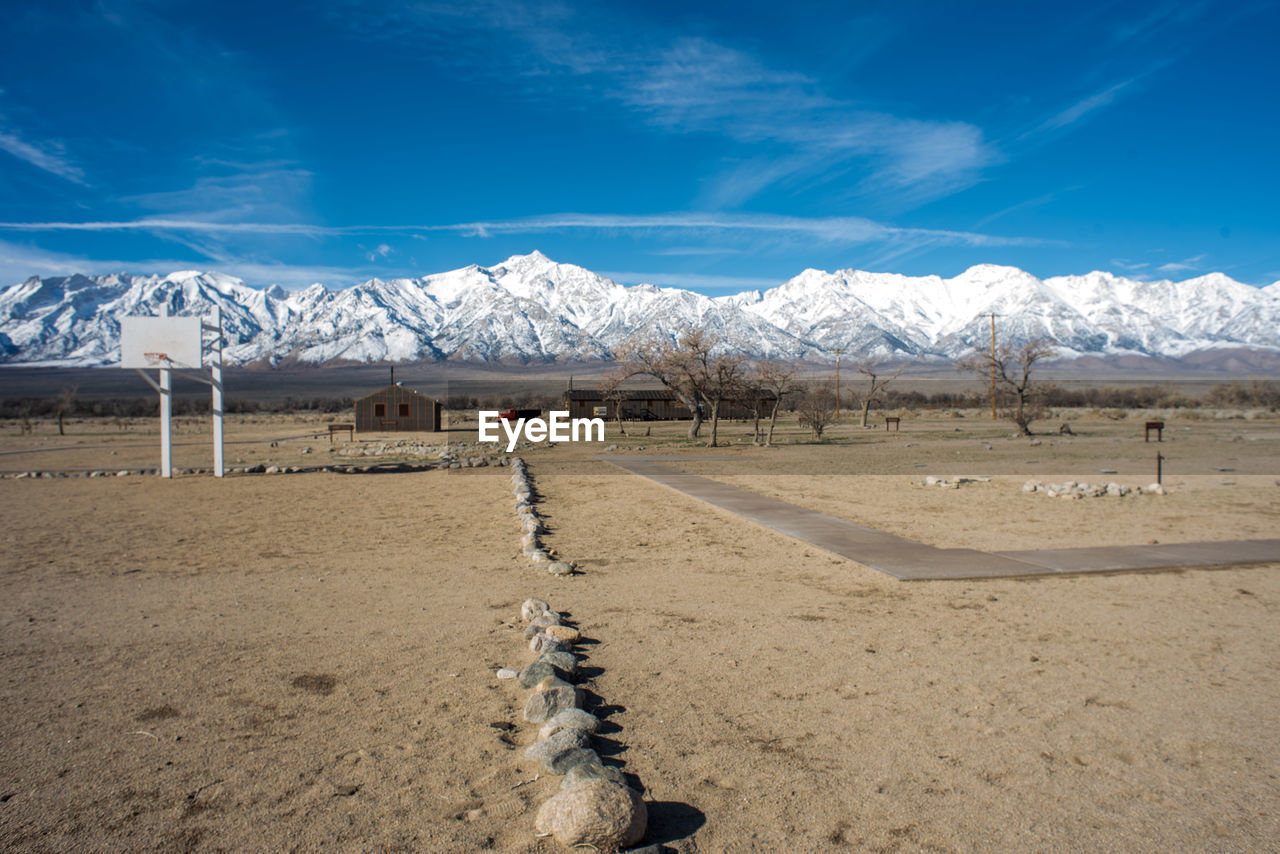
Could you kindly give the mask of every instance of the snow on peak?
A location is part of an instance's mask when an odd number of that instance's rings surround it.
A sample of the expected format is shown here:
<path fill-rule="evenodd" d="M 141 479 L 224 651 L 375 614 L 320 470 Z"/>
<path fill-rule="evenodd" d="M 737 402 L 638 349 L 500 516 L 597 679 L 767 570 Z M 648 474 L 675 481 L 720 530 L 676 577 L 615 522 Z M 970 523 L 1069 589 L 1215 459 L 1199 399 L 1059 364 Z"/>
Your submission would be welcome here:
<path fill-rule="evenodd" d="M 182 270 L 171 272 L 162 278 L 172 282 L 181 282 L 190 280 L 200 278 L 206 275 L 203 271 L 195 270 Z"/>
<path fill-rule="evenodd" d="M 774 288 L 715 298 L 672 287 L 624 286 L 581 266 L 558 263 L 536 250 L 489 267 L 475 265 L 419 278 L 374 279 L 337 291 L 317 283 L 289 294 L 276 285 L 261 291 L 219 272 L 178 271 L 165 276 L 108 275 L 29 279 L 0 293 L 0 362 L 111 364 L 117 355 L 120 315 L 155 312 L 161 304 L 181 314 L 202 314 L 220 307 L 229 341 L 227 362 L 298 360 L 303 362 L 443 359 L 520 362 L 608 358 L 637 334 L 672 337 L 692 325 L 709 329 L 731 348 L 767 359 L 831 359 L 835 348 L 864 357 L 951 357 L 967 352 L 984 333 L 990 312 L 998 313 L 1000 333 L 1012 338 L 1045 337 L 1072 354 L 1140 353 L 1174 356 L 1209 347 L 1246 346 L 1280 350 L 1280 281 L 1258 290 L 1216 273 L 1180 282 L 1131 280 L 1103 271 L 1041 280 L 1016 267 L 980 263 L 951 278 L 808 269 Z"/>

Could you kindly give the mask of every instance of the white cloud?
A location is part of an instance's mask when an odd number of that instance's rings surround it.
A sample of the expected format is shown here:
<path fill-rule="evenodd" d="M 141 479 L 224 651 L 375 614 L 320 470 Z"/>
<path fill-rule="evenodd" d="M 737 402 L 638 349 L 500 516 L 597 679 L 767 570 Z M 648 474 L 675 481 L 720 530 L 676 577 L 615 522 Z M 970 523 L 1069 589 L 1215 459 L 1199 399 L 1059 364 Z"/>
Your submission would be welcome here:
<path fill-rule="evenodd" d="M 863 109 L 825 94 L 816 81 L 796 73 L 769 68 L 750 55 L 704 39 L 681 38 L 651 61 L 636 63 L 634 72 L 625 76 L 616 97 L 649 115 L 654 124 L 679 130 L 721 134 L 743 143 L 769 146 L 768 151 L 721 177 L 708 192 L 712 204 L 738 204 L 776 183 L 833 179 L 856 161 L 868 176 L 857 184 L 857 192 L 894 193 L 901 199 L 915 202 L 947 194 L 975 182 L 981 169 L 998 159 L 984 141 L 982 131 L 972 124 L 907 118 Z"/>
<path fill-rule="evenodd" d="M 310 189 L 312 173 L 302 169 L 273 168 L 239 172 L 229 175 L 199 177 L 189 188 L 125 196 L 122 201 L 157 213 L 156 218 L 179 218 L 227 222 L 264 221 L 286 221 L 297 218 L 301 200 L 305 198 Z"/>
<path fill-rule="evenodd" d="M 1127 88 L 1135 81 L 1130 79 L 1115 84 L 1103 90 L 1081 100 L 1048 119 L 1032 132 L 1042 132 L 1056 130 L 1073 124 L 1095 111 L 1110 104 Z"/>
<path fill-rule="evenodd" d="M 449 40 L 440 62 L 456 62 L 457 55 L 484 56 L 485 66 L 470 68 L 471 73 L 530 79 L 549 73 L 554 84 L 528 89 L 531 96 L 615 101 L 639 112 L 651 125 L 677 132 L 714 134 L 764 150 L 744 167 L 735 167 L 712 183 L 705 194 L 714 206 L 738 204 L 776 184 L 834 179 L 851 164 L 858 165 L 853 191 L 883 200 L 891 192 L 898 202 L 916 203 L 973 185 L 983 168 L 999 159 L 976 126 L 969 123 L 904 117 L 867 110 L 847 100 L 831 97 L 817 79 L 791 70 L 772 67 L 754 55 L 708 38 L 658 30 L 618 13 L 611 18 L 598 8 L 486 0 L 478 10 L 469 4 L 446 3 L 342 6 L 344 25 L 381 38 Z M 499 52 L 485 39 L 482 50 L 468 51 L 461 47 L 496 32 L 509 40 Z M 567 77 L 581 82 L 577 87 L 564 83 Z"/>
<path fill-rule="evenodd" d="M 666 249 L 656 250 L 649 254 L 660 256 L 715 256 L 733 254 L 740 254 L 744 250 L 724 247 L 674 247 Z"/>
<path fill-rule="evenodd" d="M 1197 270 L 1201 268 L 1201 263 L 1208 255 L 1203 253 L 1198 255 L 1184 259 L 1181 261 L 1167 263 L 1155 268 L 1157 272 L 1168 274 L 1177 274 Z"/>
<path fill-rule="evenodd" d="M 39 145 L 26 141 L 11 131 L 0 131 L 0 149 L 21 160 L 44 171 L 79 185 L 86 185 L 83 170 L 69 159 L 58 145 L 47 143 Z"/>
<path fill-rule="evenodd" d="M 287 289 L 297 289 L 318 282 L 334 287 L 364 281 L 372 277 L 372 271 L 366 269 L 319 266 L 296 266 L 226 258 L 212 265 L 195 264 L 189 259 L 152 259 L 140 260 L 92 259 L 81 256 L 54 252 L 0 240 L 0 287 L 21 282 L 33 275 L 47 276 L 92 275 L 124 271 L 139 274 L 166 274 L 174 271 L 194 269 L 213 270 L 237 277 L 252 285 L 265 287 L 271 284 L 278 284 Z"/>
<path fill-rule="evenodd" d="M 535 233 L 562 230 L 591 230 L 677 234 L 688 233 L 701 234 L 726 233 L 743 235 L 805 238 L 814 242 L 846 245 L 891 241 L 926 240 L 936 244 L 978 246 L 1035 246 L 1062 245 L 1061 241 L 992 235 L 975 232 L 899 227 L 859 217 L 809 218 L 767 214 L 679 213 L 646 215 L 606 214 L 555 214 L 520 219 L 441 224 L 323 226 L 300 223 L 232 222 L 161 218 L 121 221 L 63 222 L 0 222 L 0 230 L 31 232 L 86 231 L 131 231 L 329 236 L 383 233 L 404 234 L 446 232 L 485 238 L 495 234 Z"/>
<path fill-rule="evenodd" d="M 137 231 L 161 232 L 170 231 L 200 233 L 245 233 L 254 234 L 319 236 L 352 233 L 371 229 L 348 229 L 291 223 L 231 222 L 156 217 L 137 220 L 105 221 L 84 221 L 0 222 L 0 230 L 34 232 L 82 231 L 86 232 Z"/>

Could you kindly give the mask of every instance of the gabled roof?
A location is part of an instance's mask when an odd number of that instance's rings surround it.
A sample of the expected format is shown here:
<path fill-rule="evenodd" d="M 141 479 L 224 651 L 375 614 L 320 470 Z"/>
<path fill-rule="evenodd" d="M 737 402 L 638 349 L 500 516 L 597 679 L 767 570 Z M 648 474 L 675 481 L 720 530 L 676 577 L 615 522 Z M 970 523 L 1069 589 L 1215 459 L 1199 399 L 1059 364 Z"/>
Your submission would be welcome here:
<path fill-rule="evenodd" d="M 632 401 L 645 400 L 677 401 L 676 396 L 671 391 L 663 389 L 623 389 L 624 399 Z M 604 393 L 597 389 L 574 389 L 566 393 L 566 400 L 604 400 Z"/>
<path fill-rule="evenodd" d="M 380 396 L 385 396 L 390 392 L 394 392 L 402 396 L 417 397 L 424 398 L 428 400 L 435 401 L 435 399 L 416 391 L 397 384 L 393 384 L 384 387 L 378 390 L 356 399 L 358 401 Z"/>

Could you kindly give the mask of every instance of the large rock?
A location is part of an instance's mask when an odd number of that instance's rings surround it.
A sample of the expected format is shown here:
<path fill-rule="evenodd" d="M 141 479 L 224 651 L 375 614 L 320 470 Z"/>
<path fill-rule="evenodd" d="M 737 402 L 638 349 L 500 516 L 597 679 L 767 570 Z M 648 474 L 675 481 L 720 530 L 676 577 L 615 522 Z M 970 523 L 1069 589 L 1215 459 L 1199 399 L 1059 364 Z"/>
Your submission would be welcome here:
<path fill-rule="evenodd" d="M 578 630 L 574 628 L 557 624 L 544 627 L 543 631 L 550 636 L 571 643 L 577 642 L 580 638 L 580 634 Z"/>
<path fill-rule="evenodd" d="M 521 612 L 522 619 L 528 622 L 550 610 L 550 606 L 546 601 L 534 598 L 526 599 L 522 605 Z"/>
<path fill-rule="evenodd" d="M 614 852 L 633 845 L 643 837 L 647 823 L 647 809 L 638 795 L 628 788 L 603 780 L 594 780 L 582 785 L 562 790 L 543 804 L 536 817 L 535 828 L 540 833 L 550 833 L 563 846 L 589 845 L 601 852 Z"/>
<path fill-rule="evenodd" d="M 544 633 L 539 633 L 532 638 L 529 643 L 530 650 L 534 652 L 569 651 L 571 648 L 571 643 Z"/>
<path fill-rule="evenodd" d="M 525 630 L 525 638 L 529 639 L 544 629 L 554 626 L 560 626 L 561 620 L 559 614 L 551 611 L 547 611 L 533 618 Z"/>
<path fill-rule="evenodd" d="M 562 780 L 560 788 L 565 789 L 576 787 L 595 780 L 602 780 L 622 786 L 626 785 L 625 779 L 621 770 L 615 767 L 605 766 L 601 763 L 583 762 L 566 771 Z"/>
<path fill-rule="evenodd" d="M 563 775 L 575 767 L 582 764 L 601 764 L 600 758 L 594 750 L 583 747 L 577 747 L 557 753 L 544 759 L 542 767 L 544 771 L 552 774 Z"/>
<path fill-rule="evenodd" d="M 545 691 L 539 691 L 531 694 L 527 701 L 524 711 L 525 720 L 532 723 L 543 723 L 557 714 L 568 709 L 575 708 L 579 706 L 578 691 L 570 686 L 557 686 Z"/>
<path fill-rule="evenodd" d="M 565 651 L 553 651 L 549 650 L 541 653 L 537 660 L 547 662 L 564 673 L 566 678 L 573 676 L 577 669 L 577 660 L 573 653 Z"/>
<path fill-rule="evenodd" d="M 589 743 L 590 739 L 589 734 L 582 730 L 570 729 L 561 729 L 549 737 L 544 738 L 528 746 L 525 751 L 525 756 L 528 760 L 543 762 L 569 750 L 586 747 Z"/>
<path fill-rule="evenodd" d="M 518 681 L 521 687 L 527 690 L 533 689 L 547 678 L 558 678 L 566 680 L 571 674 L 553 664 L 549 661 L 539 658 L 525 667 L 518 675 Z"/>
<path fill-rule="evenodd" d="M 576 708 L 561 712 L 549 719 L 540 731 L 539 737 L 545 739 L 564 729 L 578 729 L 588 733 L 594 733 L 599 730 L 600 722 L 595 716 L 581 709 Z"/>
<path fill-rule="evenodd" d="M 544 678 L 537 683 L 534 690 L 539 691 L 545 691 L 557 688 L 573 687 L 570 683 L 560 678 L 556 675 L 552 675 Z"/>

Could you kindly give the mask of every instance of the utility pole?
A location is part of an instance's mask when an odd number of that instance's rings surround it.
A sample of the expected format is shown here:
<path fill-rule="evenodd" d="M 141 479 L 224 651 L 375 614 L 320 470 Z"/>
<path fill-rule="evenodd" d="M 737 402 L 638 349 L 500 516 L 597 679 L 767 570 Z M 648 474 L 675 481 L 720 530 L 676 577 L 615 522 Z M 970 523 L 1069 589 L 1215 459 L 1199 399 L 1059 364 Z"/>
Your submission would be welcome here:
<path fill-rule="evenodd" d="M 836 407 L 835 418 L 838 422 L 840 415 L 840 384 L 839 380 L 840 374 L 840 358 L 842 350 L 839 346 L 835 348 L 836 359 L 835 382 L 835 387 Z"/>
<path fill-rule="evenodd" d="M 996 340 L 995 323 L 996 313 L 992 312 L 991 317 L 990 383 L 991 413 L 993 421 L 997 420 L 996 395 Z"/>

